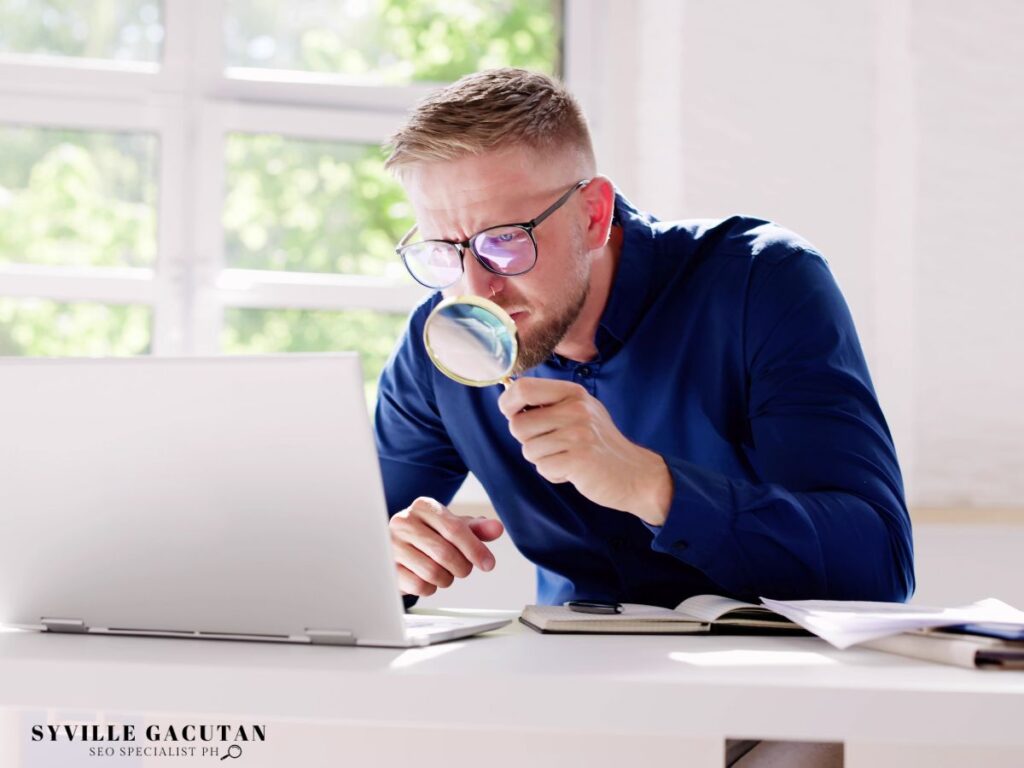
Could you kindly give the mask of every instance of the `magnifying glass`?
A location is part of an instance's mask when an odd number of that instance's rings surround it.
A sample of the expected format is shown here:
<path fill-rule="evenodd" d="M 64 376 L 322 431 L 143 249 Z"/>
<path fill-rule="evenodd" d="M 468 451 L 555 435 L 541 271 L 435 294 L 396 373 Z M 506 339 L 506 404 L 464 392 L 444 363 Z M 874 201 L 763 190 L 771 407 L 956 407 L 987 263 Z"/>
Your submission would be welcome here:
<path fill-rule="evenodd" d="M 237 744 L 231 744 L 227 750 L 227 754 L 223 755 L 220 759 L 222 761 L 228 758 L 237 759 L 242 755 L 242 747 Z"/>
<path fill-rule="evenodd" d="M 515 323 L 502 308 L 490 300 L 475 296 L 459 296 L 444 299 L 430 313 L 424 326 L 424 341 L 429 357 L 438 369 L 448 377 L 462 384 L 479 387 L 502 383 L 507 389 L 518 358 L 518 343 Z"/>

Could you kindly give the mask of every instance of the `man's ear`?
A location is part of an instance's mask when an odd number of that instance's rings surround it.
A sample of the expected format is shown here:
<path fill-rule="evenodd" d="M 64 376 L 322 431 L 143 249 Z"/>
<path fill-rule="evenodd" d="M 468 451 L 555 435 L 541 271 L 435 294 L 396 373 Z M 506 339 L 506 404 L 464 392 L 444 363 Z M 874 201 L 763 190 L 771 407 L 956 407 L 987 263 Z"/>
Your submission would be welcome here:
<path fill-rule="evenodd" d="M 611 180 L 602 175 L 595 175 L 590 181 L 580 192 L 583 198 L 587 215 L 587 226 L 585 236 L 585 242 L 588 250 L 597 250 L 603 247 L 608 242 L 614 211 L 614 188 Z"/>

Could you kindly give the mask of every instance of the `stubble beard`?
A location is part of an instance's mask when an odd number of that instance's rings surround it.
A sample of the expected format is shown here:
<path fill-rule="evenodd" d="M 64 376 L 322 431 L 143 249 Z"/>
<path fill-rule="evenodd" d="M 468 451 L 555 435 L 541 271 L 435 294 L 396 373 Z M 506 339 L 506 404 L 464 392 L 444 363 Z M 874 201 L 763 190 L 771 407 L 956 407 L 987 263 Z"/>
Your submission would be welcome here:
<path fill-rule="evenodd" d="M 589 293 L 590 273 L 589 263 L 582 248 L 577 248 L 578 267 L 574 275 L 575 283 L 572 287 L 572 292 L 567 298 L 562 311 L 542 324 L 531 328 L 528 335 L 519 337 L 519 348 L 517 361 L 513 371 L 514 375 L 521 374 L 537 366 L 549 358 L 580 314 Z"/>

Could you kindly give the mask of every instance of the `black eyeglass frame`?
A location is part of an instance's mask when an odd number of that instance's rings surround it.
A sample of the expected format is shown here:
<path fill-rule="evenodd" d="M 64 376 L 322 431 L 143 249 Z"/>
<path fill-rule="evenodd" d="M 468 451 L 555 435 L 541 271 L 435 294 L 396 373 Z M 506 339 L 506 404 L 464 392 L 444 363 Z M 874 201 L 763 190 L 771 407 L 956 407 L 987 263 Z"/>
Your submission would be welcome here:
<path fill-rule="evenodd" d="M 593 179 L 582 179 L 569 188 L 562 196 L 535 218 L 526 222 L 503 224 L 485 228 L 464 241 L 453 241 L 436 239 L 418 241 L 414 243 L 407 242 L 417 230 L 416 224 L 409 230 L 399 243 L 395 250 L 402 259 L 404 265 L 414 280 L 428 288 L 439 290 L 455 284 L 459 277 L 444 286 L 429 285 L 418 278 L 409 266 L 405 253 L 408 249 L 427 243 L 438 243 L 453 246 L 459 255 L 461 272 L 460 276 L 465 273 L 464 258 L 466 249 L 469 249 L 480 265 L 489 272 L 504 277 L 513 277 L 528 273 L 537 263 L 539 249 L 533 231 L 537 227 L 567 202 L 574 192 L 587 186 Z M 489 266 L 473 245 L 473 241 L 490 230 L 513 228 L 525 230 L 533 246 L 534 257 L 529 267 L 516 273 L 501 272 Z"/>

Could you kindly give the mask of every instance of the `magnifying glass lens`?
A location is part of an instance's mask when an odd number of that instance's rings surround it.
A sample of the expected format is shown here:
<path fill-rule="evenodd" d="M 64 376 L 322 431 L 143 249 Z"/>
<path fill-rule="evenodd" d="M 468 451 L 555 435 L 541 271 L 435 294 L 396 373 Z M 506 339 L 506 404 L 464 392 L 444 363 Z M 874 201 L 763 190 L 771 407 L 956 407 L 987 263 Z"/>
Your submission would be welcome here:
<path fill-rule="evenodd" d="M 487 386 L 506 381 L 512 375 L 518 355 L 518 345 L 514 322 L 503 309 L 489 300 L 474 296 L 446 298 L 433 309 L 424 326 L 424 340 L 428 355 L 442 373 L 461 383 L 473 386 Z"/>

